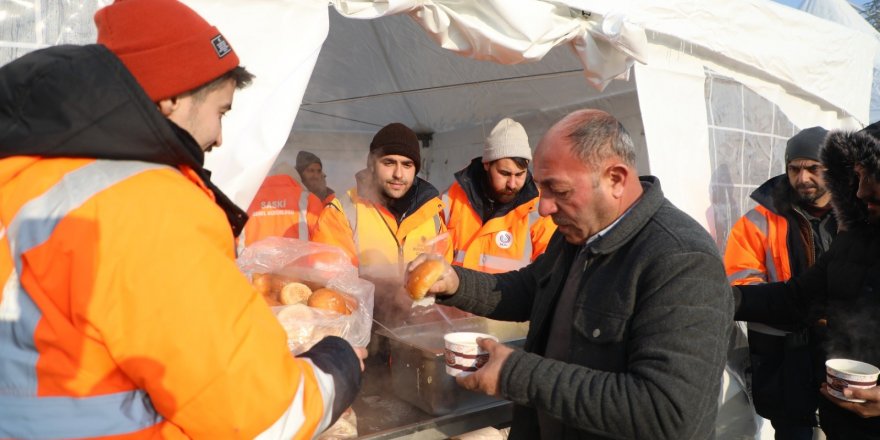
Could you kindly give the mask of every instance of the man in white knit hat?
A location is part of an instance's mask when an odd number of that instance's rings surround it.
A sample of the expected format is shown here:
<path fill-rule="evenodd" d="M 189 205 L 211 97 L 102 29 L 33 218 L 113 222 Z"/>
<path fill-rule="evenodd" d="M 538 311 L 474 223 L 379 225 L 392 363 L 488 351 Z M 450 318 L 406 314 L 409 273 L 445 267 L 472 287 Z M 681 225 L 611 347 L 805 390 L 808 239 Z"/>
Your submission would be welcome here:
<path fill-rule="evenodd" d="M 503 118 L 493 129 L 485 141 L 483 156 L 474 158 L 468 166 L 455 174 L 455 179 L 446 196 L 448 208 L 447 224 L 454 252 L 453 264 L 490 273 L 496 273 L 519 269 L 532 261 L 545 250 L 548 242 L 556 227 L 550 217 L 541 217 L 538 213 L 539 192 L 528 169 L 532 156 L 527 135 L 522 125 L 509 118 Z"/>

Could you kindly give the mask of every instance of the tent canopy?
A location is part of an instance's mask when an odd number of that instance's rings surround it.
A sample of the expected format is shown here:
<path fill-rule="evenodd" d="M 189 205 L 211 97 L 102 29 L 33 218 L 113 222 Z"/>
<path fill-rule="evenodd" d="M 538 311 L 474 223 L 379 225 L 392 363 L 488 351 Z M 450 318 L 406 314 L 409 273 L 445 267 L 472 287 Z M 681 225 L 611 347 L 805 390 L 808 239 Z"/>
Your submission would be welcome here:
<path fill-rule="evenodd" d="M 224 121 L 224 146 L 207 156 L 216 181 L 240 206 L 246 206 L 277 157 L 290 161 L 298 148 L 315 150 L 346 179 L 363 160 L 365 146 L 378 127 L 394 121 L 404 122 L 431 139 L 424 150 L 426 176 L 442 188 L 456 169 L 478 154 L 487 129 L 505 115 L 522 120 L 534 145 L 548 125 L 573 108 L 590 106 L 607 110 L 623 121 L 642 151 L 640 169 L 659 175 L 666 183 L 688 175 L 685 185 L 705 192 L 713 168 L 707 150 L 708 77 L 735 82 L 776 106 L 794 126 L 859 127 L 867 123 L 872 66 L 878 43 L 873 37 L 766 0 L 667 1 L 631 0 L 483 0 L 475 3 L 452 0 L 332 0 L 279 1 L 215 0 L 183 0 L 223 31 L 257 81 L 235 97 L 234 108 Z M 92 13 L 110 0 L 71 3 L 65 0 L 23 0 L 0 5 L 0 62 L 6 62 L 34 48 L 63 43 L 83 44 L 95 41 Z M 697 218 L 709 203 L 708 198 L 665 184 L 667 195 Z M 733 102 L 717 109 L 746 108 L 745 104 Z M 741 129 L 745 131 L 751 113 L 745 110 Z"/>

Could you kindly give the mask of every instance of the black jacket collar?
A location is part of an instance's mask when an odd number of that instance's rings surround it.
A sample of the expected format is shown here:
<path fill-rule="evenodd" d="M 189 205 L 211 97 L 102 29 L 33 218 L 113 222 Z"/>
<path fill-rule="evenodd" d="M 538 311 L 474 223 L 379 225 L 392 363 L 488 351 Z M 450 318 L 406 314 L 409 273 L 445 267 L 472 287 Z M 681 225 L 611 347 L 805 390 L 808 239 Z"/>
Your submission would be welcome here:
<path fill-rule="evenodd" d="M 481 156 L 473 159 L 469 165 L 455 174 L 456 180 L 462 188 L 471 206 L 480 217 L 484 223 L 493 218 L 502 217 L 519 206 L 539 196 L 537 187 L 533 180 L 530 170 L 527 169 L 526 179 L 523 188 L 511 202 L 499 205 L 489 197 L 488 177 L 483 165 Z"/>
<path fill-rule="evenodd" d="M 643 229 L 665 202 L 665 198 L 661 189 L 659 179 L 653 176 L 640 176 L 640 182 L 643 188 L 643 194 L 636 203 L 620 221 L 603 236 L 589 246 L 589 250 L 595 254 L 611 254 L 630 241 L 634 235 Z"/>
<path fill-rule="evenodd" d="M 30 53 L 0 68 L 0 158 L 21 155 L 52 157 L 71 157 L 144 161 L 177 167 L 183 165 L 192 168 L 214 194 L 218 205 L 224 210 L 235 235 L 239 233 L 247 220 L 247 215 L 220 191 L 210 180 L 210 173 L 204 169 L 204 154 L 190 134 L 164 117 L 150 100 L 137 82 L 115 55 L 101 45 L 55 46 Z"/>
<path fill-rule="evenodd" d="M 408 216 L 417 211 L 426 203 L 435 198 L 439 198 L 439 191 L 430 183 L 416 176 L 410 189 L 400 198 L 392 201 L 386 208 L 396 218 L 398 225 Z M 372 203 L 382 205 L 378 202 L 371 174 L 367 168 L 356 173 L 357 194 L 360 197 L 370 201 Z"/>

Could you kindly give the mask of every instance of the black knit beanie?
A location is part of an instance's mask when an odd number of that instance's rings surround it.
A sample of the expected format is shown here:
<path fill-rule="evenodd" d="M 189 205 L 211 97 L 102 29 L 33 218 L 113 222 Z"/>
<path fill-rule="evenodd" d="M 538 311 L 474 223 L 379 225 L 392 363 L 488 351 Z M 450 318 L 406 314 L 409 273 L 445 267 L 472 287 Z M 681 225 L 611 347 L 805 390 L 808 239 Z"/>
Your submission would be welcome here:
<path fill-rule="evenodd" d="M 799 158 L 820 161 L 819 151 L 823 144 L 828 131 L 819 126 L 805 129 L 801 131 L 787 141 L 785 156 L 785 163 L 788 164 L 793 160 Z"/>
<path fill-rule="evenodd" d="M 415 132 L 402 123 L 391 123 L 379 130 L 374 137 L 370 145 L 370 154 L 389 155 L 400 155 L 409 158 L 414 162 L 416 174 L 419 172 L 421 164 L 420 155 L 420 143 Z"/>

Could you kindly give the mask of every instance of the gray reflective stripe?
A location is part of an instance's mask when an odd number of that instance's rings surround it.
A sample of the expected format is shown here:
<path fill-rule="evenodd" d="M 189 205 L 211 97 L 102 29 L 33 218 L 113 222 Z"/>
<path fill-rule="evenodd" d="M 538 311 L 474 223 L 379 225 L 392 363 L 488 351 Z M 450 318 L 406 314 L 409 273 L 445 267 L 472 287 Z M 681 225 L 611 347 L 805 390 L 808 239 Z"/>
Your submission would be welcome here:
<path fill-rule="evenodd" d="M 308 229 L 307 217 L 308 205 L 308 196 L 311 194 L 307 191 L 302 189 L 300 199 L 298 204 L 299 210 L 299 221 L 298 238 L 301 240 L 309 240 Z"/>
<path fill-rule="evenodd" d="M 765 237 L 768 235 L 768 230 L 769 230 L 767 218 L 755 209 L 751 209 L 745 216 Z"/>
<path fill-rule="evenodd" d="M 463 263 L 465 258 L 466 252 L 463 250 L 455 250 L 454 253 L 454 262 L 457 263 Z"/>
<path fill-rule="evenodd" d="M 343 196 L 337 198 L 342 206 L 343 213 L 346 217 L 352 231 L 353 238 L 356 252 L 359 252 L 359 240 L 357 230 L 357 210 L 351 198 L 350 192 Z"/>
<path fill-rule="evenodd" d="M 751 277 L 755 277 L 760 278 L 763 282 L 767 282 L 766 274 L 760 271 L 753 269 L 745 269 L 734 273 L 728 276 L 728 282 L 732 283 L 736 281 Z"/>
<path fill-rule="evenodd" d="M 751 209 L 745 216 L 759 231 L 764 237 L 764 241 L 766 244 L 769 231 L 769 224 L 767 218 L 755 209 Z M 765 249 L 764 263 L 767 269 L 768 277 L 770 282 L 780 281 L 779 279 L 778 272 L 773 259 L 771 246 L 767 245 Z"/>
<path fill-rule="evenodd" d="M 441 219 L 439 214 L 435 214 L 433 217 L 434 225 L 434 230 L 439 234 L 441 230 L 442 224 Z"/>
<path fill-rule="evenodd" d="M 531 256 L 533 252 L 533 245 L 531 236 L 531 232 L 532 228 L 536 222 L 540 219 L 540 215 L 535 207 L 529 214 L 529 221 L 528 228 L 526 232 L 525 240 L 525 244 L 523 256 L 524 266 L 531 262 Z"/>
<path fill-rule="evenodd" d="M 444 216 L 447 220 L 448 221 L 451 217 L 451 205 L 449 201 L 449 196 L 448 192 L 447 192 L 442 195 L 441 199 L 444 205 Z"/>
<path fill-rule="evenodd" d="M 22 268 L 22 254 L 45 242 L 63 218 L 98 193 L 127 178 L 151 169 L 171 167 L 143 162 L 98 160 L 67 174 L 46 192 L 23 205 L 8 226 L 8 236 L 15 269 L 4 287 L 3 304 L 4 314 L 0 321 L 0 393 L 0 428 L 5 429 L 26 429 L 35 434 L 22 437 L 57 437 L 57 429 L 64 429 L 63 437 L 83 437 L 109 435 L 136 431 L 155 424 L 158 416 L 147 399 L 137 399 L 137 391 L 118 393 L 116 400 L 102 396 L 75 399 L 69 398 L 37 398 L 36 363 L 39 355 L 34 342 L 34 330 L 43 315 L 17 280 Z M 74 426 L 66 426 L 59 420 L 67 420 L 71 414 L 85 421 Z M 51 416 L 44 416 L 39 408 L 43 399 L 50 399 L 45 407 L 53 412 Z M 32 410 L 30 417 L 11 410 L 20 406 L 26 410 Z M 118 425 L 122 431 L 102 431 L 105 427 Z M 18 312 L 14 319 L 7 315 Z M 125 419 L 130 414 L 138 419 Z M 120 407 L 120 403 L 130 404 L 126 407 Z M 120 418 L 112 416 L 124 413 Z M 10 302 L 16 306 L 7 307 Z"/>
<path fill-rule="evenodd" d="M 768 281 L 771 282 L 781 281 L 778 274 L 773 258 L 772 250 L 770 246 L 766 246 L 765 255 L 765 267 L 767 268 L 768 276 Z"/>
<path fill-rule="evenodd" d="M 502 271 L 510 271 L 520 269 L 529 263 L 526 260 L 525 264 L 522 259 L 515 259 L 495 256 L 484 254 L 480 254 L 480 265 L 487 268 Z"/>
<path fill-rule="evenodd" d="M 148 396 L 143 390 L 132 391 L 81 398 L 65 397 L 0 396 L 0 438 L 27 438 L 31 439 L 44 438 L 77 438 L 127 434 L 150 427 L 162 421 L 162 417 L 156 412 Z"/>

